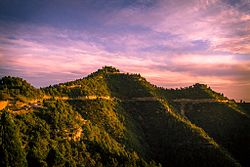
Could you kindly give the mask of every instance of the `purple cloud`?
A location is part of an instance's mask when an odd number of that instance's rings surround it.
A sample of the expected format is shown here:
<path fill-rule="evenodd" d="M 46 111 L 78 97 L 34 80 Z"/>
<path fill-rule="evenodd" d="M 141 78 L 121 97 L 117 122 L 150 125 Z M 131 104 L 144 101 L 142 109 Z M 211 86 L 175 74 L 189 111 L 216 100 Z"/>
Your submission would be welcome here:
<path fill-rule="evenodd" d="M 83 77 L 104 65 L 112 65 L 129 72 L 139 72 L 155 84 L 168 87 L 187 86 L 197 82 L 207 83 L 218 90 L 233 98 L 249 99 L 249 95 L 244 94 L 242 90 L 250 90 L 249 80 L 250 52 L 250 7 L 247 0 L 235 1 L 230 0 L 192 1 L 178 0 L 118 1 L 59 1 L 29 2 L 25 0 L 20 3 L 16 0 L 11 3 L 0 1 L 0 76 L 9 75 L 21 76 L 34 84 L 38 87 Z M 233 87 L 242 93 L 230 92 L 228 87 Z M 241 85 L 238 89 L 235 85 Z"/>

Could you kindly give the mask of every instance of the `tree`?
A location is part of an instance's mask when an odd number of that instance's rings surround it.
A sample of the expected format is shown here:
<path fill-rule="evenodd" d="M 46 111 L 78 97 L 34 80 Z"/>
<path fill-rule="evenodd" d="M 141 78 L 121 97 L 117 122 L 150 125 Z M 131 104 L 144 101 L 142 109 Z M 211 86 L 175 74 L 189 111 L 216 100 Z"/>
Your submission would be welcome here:
<path fill-rule="evenodd" d="M 24 151 L 22 147 L 21 146 L 21 142 L 20 138 L 19 131 L 15 125 L 13 120 L 9 113 L 5 111 L 3 111 L 2 115 L 1 113 L 0 124 L 0 166 L 20 167 L 27 166 L 27 162 L 26 160 Z"/>

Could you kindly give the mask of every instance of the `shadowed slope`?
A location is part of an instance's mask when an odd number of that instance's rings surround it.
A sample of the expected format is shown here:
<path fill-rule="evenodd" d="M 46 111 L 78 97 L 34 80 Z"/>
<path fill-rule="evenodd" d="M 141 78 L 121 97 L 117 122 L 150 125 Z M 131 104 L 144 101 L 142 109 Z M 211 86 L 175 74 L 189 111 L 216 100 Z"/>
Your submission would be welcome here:
<path fill-rule="evenodd" d="M 222 146 L 228 150 L 232 155 L 242 163 L 242 165 L 247 166 L 250 162 L 250 158 L 249 154 L 250 150 L 250 118 L 247 112 L 238 106 L 233 100 L 229 100 L 221 94 L 219 94 L 213 91 L 205 85 L 201 85 L 197 87 L 197 84 L 194 86 L 178 90 L 177 89 L 177 93 L 173 90 L 163 90 L 165 94 L 165 98 L 167 98 L 178 112 L 182 114 L 187 118 L 193 123 L 198 126 L 202 128 Z M 188 98 L 184 102 L 183 98 Z M 206 97 L 210 100 L 206 102 Z M 199 103 L 198 101 L 203 101 Z"/>
<path fill-rule="evenodd" d="M 132 135 L 138 143 L 143 146 L 146 142 L 145 148 L 149 148 L 146 150 L 147 155 L 160 162 L 164 165 L 177 166 L 225 166 L 236 165 L 236 162 L 224 151 L 201 129 L 197 127 L 184 118 L 173 111 L 166 101 L 157 95 L 157 88 L 149 83 L 139 75 L 117 74 L 107 74 L 106 77 L 108 85 L 113 96 L 115 96 L 121 99 L 121 105 L 124 109 L 123 111 L 129 120 L 124 119 L 129 125 L 133 124 L 133 127 L 128 126 L 128 133 Z M 154 97 L 159 100 L 132 101 L 126 100 L 135 97 Z"/>

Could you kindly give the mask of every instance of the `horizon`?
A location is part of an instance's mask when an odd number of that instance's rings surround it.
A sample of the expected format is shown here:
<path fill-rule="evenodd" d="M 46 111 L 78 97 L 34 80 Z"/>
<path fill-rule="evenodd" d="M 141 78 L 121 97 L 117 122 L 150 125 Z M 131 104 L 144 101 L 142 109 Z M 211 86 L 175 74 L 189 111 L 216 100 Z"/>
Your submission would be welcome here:
<path fill-rule="evenodd" d="M 228 98 L 250 102 L 250 4 L 249 0 L 221 0 L 203 1 L 193 0 L 189 1 L 181 0 L 176 1 L 172 0 L 113 0 L 87 1 L 75 0 L 69 1 L 65 0 L 59 1 L 54 0 L 50 1 L 25 0 L 21 2 L 17 0 L 9 1 L 2 0 L 0 6 L 0 77 L 9 75 L 23 78 L 36 87 L 42 87 L 82 78 L 106 65 L 115 67 L 124 72 L 139 73 L 151 83 L 163 88 L 177 88 L 190 86 L 196 83 L 206 84 L 216 91 L 222 93 Z"/>
<path fill-rule="evenodd" d="M 54 83 L 49 85 L 37 86 L 31 83 L 26 80 L 29 83 L 33 86 L 38 89 L 56 85 L 63 84 L 66 82 L 69 82 L 74 81 L 79 79 L 83 79 L 87 77 L 87 76 L 91 74 L 92 73 L 90 73 L 85 76 L 78 78 L 77 78 L 70 80 L 66 80 L 63 82 Z M 163 87 L 165 89 L 176 89 L 187 88 L 196 84 L 198 84 L 196 83 L 192 83 L 194 84 L 184 86 L 182 87 Z M 119 70 L 119 73 L 123 74 L 123 73 L 127 74 L 125 73 L 132 74 L 140 74 L 142 78 L 143 76 L 139 73 L 135 73 L 134 71 L 134 73 L 123 71 L 115 67 L 113 68 L 115 68 Z M 237 102 L 249 103 L 250 101 L 245 101 L 241 99 L 230 99 L 228 96 L 229 100 L 235 100 Z M 221 93 L 226 97 L 228 97 L 224 95 L 224 92 L 220 92 L 215 90 L 214 88 L 211 89 L 217 92 L 217 93 Z M 162 86 L 157 85 L 149 81 L 152 84 L 158 87 L 159 88 L 161 88 Z M 106 66 L 102 66 L 104 67 L 99 68 L 92 72 L 96 72 L 96 71 L 105 67 L 108 67 Z M 17 76 L 9 76 L 12 77 L 19 77 Z M 205 85 L 206 85 L 211 88 L 209 85 L 205 84 Z M 203 84 L 205 83 L 197 83 L 199 84 Z M 107 66 L 109 67 L 113 67 L 114 66 Z M 147 78 L 146 80 L 148 81 Z M 22 79 L 24 79 L 23 77 Z"/>

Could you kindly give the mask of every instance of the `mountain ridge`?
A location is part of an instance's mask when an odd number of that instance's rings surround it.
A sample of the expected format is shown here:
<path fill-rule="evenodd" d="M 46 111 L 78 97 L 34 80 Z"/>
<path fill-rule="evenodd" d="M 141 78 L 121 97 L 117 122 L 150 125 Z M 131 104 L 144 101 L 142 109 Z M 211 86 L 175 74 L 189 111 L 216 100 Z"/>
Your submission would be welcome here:
<path fill-rule="evenodd" d="M 146 166 L 147 164 L 156 165 L 160 162 L 163 166 L 167 165 L 184 166 L 240 166 L 240 162 L 237 162 L 225 146 L 221 147 L 206 131 L 199 127 L 206 129 L 206 126 L 193 124 L 194 120 L 183 115 L 179 112 L 177 104 L 174 103 L 173 97 L 179 98 L 181 93 L 185 97 L 189 97 L 191 92 L 197 92 L 197 98 L 206 97 L 204 94 L 212 95 L 210 89 L 204 93 L 192 90 L 177 91 L 162 89 L 155 86 L 148 82 L 138 74 L 121 73 L 115 68 L 106 66 L 84 78 L 43 88 L 38 90 L 34 90 L 31 85 L 25 83 L 28 94 L 22 95 L 18 89 L 25 89 L 22 87 L 11 87 L 9 83 L 0 87 L 2 101 L 7 100 L 11 102 L 11 105 L 8 104 L 2 113 L 8 112 L 15 115 L 13 119 L 20 125 L 27 117 L 44 121 L 46 126 L 50 127 L 46 142 L 54 147 L 47 146 L 47 152 L 43 152 L 48 157 L 42 158 L 28 153 L 34 149 L 30 146 L 24 146 L 24 151 L 29 165 L 36 164 L 46 164 L 49 166 L 58 165 L 53 158 L 51 160 L 51 154 L 58 154 L 65 160 L 64 165 L 68 162 L 75 164 L 79 162 L 61 150 L 58 144 L 51 144 L 51 142 L 58 143 L 56 136 L 60 138 L 60 140 L 71 139 L 76 143 L 83 142 L 83 144 L 90 143 L 88 147 L 81 154 L 85 161 L 81 161 L 83 164 L 87 162 L 86 158 L 88 153 L 92 161 L 91 166 L 102 165 L 118 165 L 133 164 L 130 166 Z M 70 113 L 76 113 L 81 121 L 74 117 L 72 119 L 79 123 L 75 124 L 69 121 Z M 217 92 L 215 95 L 210 97 L 217 100 L 229 100 Z M 69 137 L 62 136 L 55 131 L 55 129 L 60 132 L 66 130 Z M 30 112 L 24 112 L 18 115 L 15 109 L 25 110 Z M 30 139 L 20 139 L 21 141 L 29 143 L 34 142 Z M 200 87 L 206 90 L 204 85 L 196 84 L 192 88 Z M 79 154 L 80 148 L 71 143 L 70 146 L 75 148 Z M 62 124 L 66 129 L 61 129 L 57 124 Z M 26 132 L 21 128 L 21 134 L 25 136 Z M 67 129 L 67 124 L 74 127 L 73 129 Z M 113 141 L 117 146 L 112 146 L 109 140 Z M 105 140 L 98 137 L 105 135 Z M 64 120 L 59 117 L 64 114 Z M 35 97 L 37 101 L 31 102 Z M 124 158 L 126 160 L 124 164 L 122 163 Z M 51 116 L 54 111 L 56 115 Z M 90 136 L 95 136 L 94 140 Z M 51 141 L 48 139 L 52 137 Z"/>

